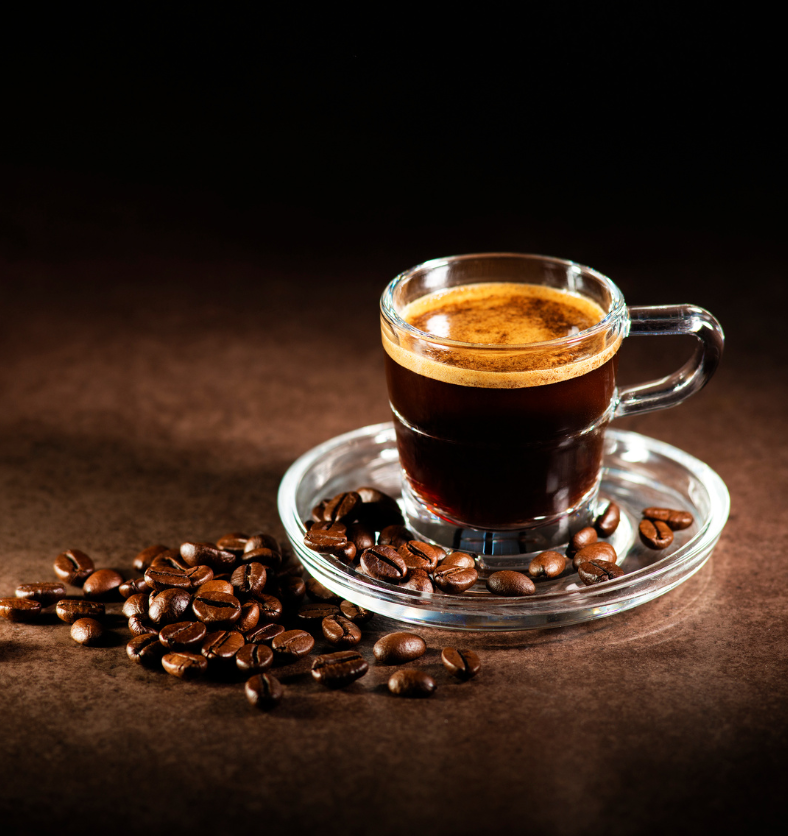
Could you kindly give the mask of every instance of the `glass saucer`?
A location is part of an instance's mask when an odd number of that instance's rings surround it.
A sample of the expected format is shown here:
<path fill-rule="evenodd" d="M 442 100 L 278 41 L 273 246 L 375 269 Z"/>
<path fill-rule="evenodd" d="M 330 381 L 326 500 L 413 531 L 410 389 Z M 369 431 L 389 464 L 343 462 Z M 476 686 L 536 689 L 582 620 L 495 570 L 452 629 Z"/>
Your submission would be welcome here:
<path fill-rule="evenodd" d="M 461 595 L 416 592 L 373 580 L 332 557 L 315 552 L 304 546 L 305 521 L 318 501 L 361 486 L 373 486 L 401 500 L 401 478 L 393 424 L 385 423 L 365 427 L 329 440 L 303 455 L 289 468 L 280 485 L 278 500 L 279 512 L 295 554 L 316 579 L 337 594 L 369 610 L 406 622 L 444 628 L 489 631 L 510 631 L 568 625 L 605 617 L 637 606 L 670 591 L 693 575 L 709 558 L 727 520 L 730 502 L 724 481 L 703 462 L 673 446 L 637 433 L 608 428 L 600 494 L 600 507 L 612 499 L 622 508 L 621 523 L 610 541 L 616 549 L 625 576 L 586 588 L 571 569 L 559 578 L 537 584 L 536 595 L 511 599 L 488 593 L 482 576 L 476 586 Z M 675 533 L 673 545 L 662 551 L 648 550 L 636 536 L 642 508 L 660 506 L 690 511 L 696 521 L 689 529 Z"/>

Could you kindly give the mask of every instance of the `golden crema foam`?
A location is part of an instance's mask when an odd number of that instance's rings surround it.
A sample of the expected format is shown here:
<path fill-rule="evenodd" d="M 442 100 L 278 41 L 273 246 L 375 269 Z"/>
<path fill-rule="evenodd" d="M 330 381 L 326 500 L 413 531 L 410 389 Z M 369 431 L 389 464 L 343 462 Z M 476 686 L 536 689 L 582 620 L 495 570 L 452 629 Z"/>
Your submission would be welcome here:
<path fill-rule="evenodd" d="M 583 375 L 604 364 L 615 354 L 621 344 L 621 335 L 598 334 L 590 347 L 586 338 L 581 345 L 539 348 L 539 343 L 574 336 L 600 322 L 605 316 L 603 309 L 590 299 L 547 286 L 502 282 L 492 282 L 455 287 L 424 296 L 410 303 L 401 314 L 404 320 L 418 329 L 433 335 L 467 343 L 503 346 L 530 346 L 526 351 L 448 349 L 405 337 L 402 344 L 396 344 L 383 328 L 383 347 L 394 361 L 415 373 L 445 382 L 471 387 L 494 388 L 519 388 L 543 385 Z"/>

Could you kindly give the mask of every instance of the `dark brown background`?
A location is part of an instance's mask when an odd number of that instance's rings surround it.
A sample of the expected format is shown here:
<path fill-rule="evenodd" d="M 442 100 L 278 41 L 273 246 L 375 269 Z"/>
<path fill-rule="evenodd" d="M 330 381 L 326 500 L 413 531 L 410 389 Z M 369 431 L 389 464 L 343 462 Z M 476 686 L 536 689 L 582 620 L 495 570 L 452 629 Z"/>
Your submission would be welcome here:
<path fill-rule="evenodd" d="M 63 625 L 0 625 L 0 812 L 13 833 L 56 824 L 59 832 L 236 831 L 243 826 L 282 832 L 398 833 L 419 827 L 434 833 L 475 833 L 506 828 L 549 834 L 736 832 L 748 824 L 759 831 L 779 814 L 787 762 L 785 597 L 786 389 L 784 226 L 766 20 L 686 21 L 650 12 L 614 20 L 535 16 L 526 31 L 472 24 L 437 47 L 425 30 L 385 46 L 340 25 L 341 34 L 261 18 L 185 16 L 19 22 L 6 55 L 1 224 L 0 596 L 19 582 L 50 579 L 53 557 L 66 547 L 83 548 L 101 564 L 127 570 L 140 547 L 258 527 L 283 535 L 275 504 L 278 481 L 292 460 L 325 438 L 388 418 L 376 313 L 378 293 L 395 273 L 427 258 L 461 252 L 504 250 L 550 253 L 590 264 L 617 280 L 631 304 L 690 302 L 712 309 L 725 326 L 729 347 L 713 384 L 680 408 L 620 423 L 680 446 L 717 469 L 732 491 L 732 518 L 710 563 L 679 589 L 634 611 L 577 628 L 503 635 L 423 633 L 431 650 L 419 663 L 437 674 L 438 692 L 426 703 L 389 698 L 380 668 L 341 694 L 322 691 L 301 664 L 284 673 L 286 700 L 269 716 L 250 711 L 238 686 L 184 683 L 127 664 L 120 628 L 105 649 L 78 648 Z M 627 382 L 669 372 L 690 349 L 679 339 L 630 341 L 623 351 L 622 378 Z M 477 681 L 457 685 L 440 671 L 439 649 L 459 641 L 477 650 L 485 666 Z M 363 645 L 394 626 L 378 618 Z"/>

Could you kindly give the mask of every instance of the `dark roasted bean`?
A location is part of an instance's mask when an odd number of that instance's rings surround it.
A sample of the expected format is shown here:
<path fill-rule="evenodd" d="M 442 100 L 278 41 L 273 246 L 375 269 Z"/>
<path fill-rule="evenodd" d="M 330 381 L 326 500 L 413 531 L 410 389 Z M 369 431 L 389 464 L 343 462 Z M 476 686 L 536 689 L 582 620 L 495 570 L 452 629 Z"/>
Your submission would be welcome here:
<path fill-rule="evenodd" d="M 254 562 L 261 564 L 270 570 L 276 570 L 282 565 L 282 556 L 280 552 L 267 548 L 260 548 L 244 552 L 241 559 L 244 564 Z"/>
<path fill-rule="evenodd" d="M 196 591 L 214 579 L 214 573 L 210 566 L 199 565 L 194 567 L 187 569 L 185 573 L 190 583 L 190 590 Z"/>
<path fill-rule="evenodd" d="M 147 617 L 143 615 L 132 615 L 128 620 L 128 627 L 131 633 L 135 636 L 140 636 L 150 634 L 157 636 L 159 632 L 158 629 L 150 625 L 147 620 Z"/>
<path fill-rule="evenodd" d="M 338 602 L 341 598 L 322 584 L 313 577 L 307 577 L 305 582 L 306 592 L 313 601 L 318 602 Z"/>
<path fill-rule="evenodd" d="M 358 652 L 350 650 L 315 657 L 312 666 L 312 675 L 318 682 L 331 688 L 340 688 L 348 685 L 368 672 L 368 664 Z"/>
<path fill-rule="evenodd" d="M 119 587 L 123 582 L 122 576 L 117 572 L 111 569 L 99 569 L 94 572 L 84 581 L 83 588 L 83 593 L 87 599 L 106 599 L 113 597 L 113 593 L 120 595 L 117 591 Z"/>
<path fill-rule="evenodd" d="M 643 519 L 639 525 L 639 533 L 641 541 L 649 548 L 655 550 L 660 550 L 666 548 L 673 542 L 674 536 L 667 523 L 659 520 L 653 521 L 649 519 Z"/>
<path fill-rule="evenodd" d="M 255 601 L 247 601 L 241 605 L 241 613 L 235 624 L 235 628 L 244 633 L 251 631 L 258 625 L 260 618 L 260 609 L 259 604 Z"/>
<path fill-rule="evenodd" d="M 396 665 L 411 661 L 423 655 L 426 651 L 426 644 L 420 636 L 410 632 L 395 632 L 384 636 L 377 641 L 373 649 L 374 656 L 378 662 L 388 665 Z"/>
<path fill-rule="evenodd" d="M 407 543 L 399 546 L 398 553 L 405 563 L 409 570 L 420 569 L 424 570 L 430 573 L 437 567 L 438 563 L 446 557 L 445 550 L 437 546 L 421 541 L 412 540 Z"/>
<path fill-rule="evenodd" d="M 125 581 L 117 588 L 122 598 L 127 599 L 139 593 L 149 593 L 151 588 L 144 577 Z"/>
<path fill-rule="evenodd" d="M 277 655 L 287 659 L 294 659 L 309 654 L 314 646 L 314 639 L 310 634 L 303 630 L 296 629 L 283 632 L 272 640 L 271 646 L 273 650 Z"/>
<path fill-rule="evenodd" d="M 598 541 L 598 534 L 592 526 L 588 526 L 576 532 L 572 537 L 567 548 L 567 556 L 572 557 L 583 548 Z"/>
<path fill-rule="evenodd" d="M 279 597 L 284 605 L 293 606 L 299 605 L 303 600 L 306 594 L 306 584 L 302 578 L 295 576 L 284 576 L 278 579 L 278 585 Z"/>
<path fill-rule="evenodd" d="M 350 601 L 344 600 L 340 603 L 340 610 L 342 614 L 356 624 L 365 624 L 371 620 L 374 616 L 374 612 L 365 609 Z"/>
<path fill-rule="evenodd" d="M 444 665 L 451 674 L 460 679 L 466 680 L 471 678 L 478 674 L 481 666 L 479 657 L 474 651 L 467 649 L 457 649 L 449 647 L 442 650 L 441 659 Z"/>
<path fill-rule="evenodd" d="M 223 550 L 214 544 L 201 542 L 186 542 L 181 545 L 180 550 L 181 557 L 188 567 L 193 567 L 199 565 L 208 565 L 216 572 L 232 571 L 238 559 L 232 552 Z"/>
<path fill-rule="evenodd" d="M 41 614 L 42 606 L 40 602 L 32 599 L 13 597 L 8 597 L 4 598 L 0 598 L 0 615 L 10 621 L 15 622 L 30 622 L 36 620 Z"/>
<path fill-rule="evenodd" d="M 258 594 L 256 598 L 259 608 L 259 624 L 279 622 L 283 614 L 283 607 L 281 601 L 277 598 L 273 596 L 265 594 Z"/>
<path fill-rule="evenodd" d="M 202 587 L 194 597 L 192 609 L 197 619 L 208 625 L 216 627 L 228 627 L 239 619 L 241 612 L 241 604 L 237 598 L 226 593 L 210 591 L 204 592 Z"/>
<path fill-rule="evenodd" d="M 516 571 L 507 570 L 503 570 L 494 573 L 489 576 L 487 580 L 487 587 L 490 592 L 496 595 L 507 596 L 512 597 L 530 595 L 534 593 L 536 588 L 531 578 L 524 574 Z"/>
<path fill-rule="evenodd" d="M 319 523 L 312 526 L 307 532 L 304 537 L 304 544 L 311 549 L 323 553 L 332 554 L 345 548 L 348 542 L 347 537 L 346 530 L 344 525 L 334 524 L 329 528 L 323 528 Z"/>
<path fill-rule="evenodd" d="M 378 545 L 385 546 L 390 546 L 396 549 L 405 544 L 411 540 L 415 539 L 413 535 L 404 525 L 398 524 L 393 524 L 387 526 L 381 530 L 378 540 Z"/>
<path fill-rule="evenodd" d="M 171 550 L 169 549 L 156 555 L 151 562 L 149 567 L 168 567 L 166 568 L 185 570 L 190 567 L 181 559 L 180 554 L 178 550 Z"/>
<path fill-rule="evenodd" d="M 186 652 L 170 652 L 163 656 L 162 661 L 162 666 L 167 673 L 187 681 L 195 679 L 203 675 L 207 669 L 207 661 L 202 655 Z"/>
<path fill-rule="evenodd" d="M 661 521 L 667 524 L 670 529 L 674 531 L 683 530 L 691 526 L 694 521 L 693 517 L 689 512 L 665 508 L 649 507 L 642 512 L 644 517 L 655 522 Z"/>
<path fill-rule="evenodd" d="M 103 603 L 81 599 L 62 599 L 56 603 L 56 615 L 63 621 L 69 624 L 73 624 L 77 619 L 87 617 L 99 619 L 103 617 L 105 613 L 105 608 Z"/>
<path fill-rule="evenodd" d="M 238 557 L 243 554 L 246 544 L 249 540 L 249 536 L 241 532 L 232 532 L 220 538 L 216 543 L 217 547 L 222 550 L 232 552 Z"/>
<path fill-rule="evenodd" d="M 478 574 L 475 568 L 462 568 L 461 566 L 451 565 L 442 565 L 436 569 L 433 575 L 433 579 L 434 583 L 441 591 L 452 594 L 459 594 L 472 587 L 478 578 Z"/>
<path fill-rule="evenodd" d="M 268 549 L 281 555 L 282 551 L 279 543 L 273 536 L 263 533 L 255 533 L 250 537 L 245 546 L 245 552 L 248 553 L 260 549 Z"/>
<path fill-rule="evenodd" d="M 356 490 L 362 500 L 362 504 L 359 510 L 359 519 L 374 530 L 381 531 L 392 525 L 402 525 L 404 521 L 399 506 L 394 498 L 375 488 L 369 487 L 361 487 Z"/>
<path fill-rule="evenodd" d="M 331 500 L 327 498 L 322 500 L 316 505 L 312 508 L 311 513 L 311 522 L 320 522 L 324 521 L 324 513 L 326 504 Z"/>
<path fill-rule="evenodd" d="M 620 507 L 614 502 L 610 502 L 604 512 L 599 515 L 595 521 L 594 526 L 597 532 L 600 536 L 607 537 L 611 536 L 616 530 L 620 522 Z"/>
<path fill-rule="evenodd" d="M 245 598 L 250 596 L 257 597 L 262 594 L 266 584 L 267 576 L 266 568 L 260 562 L 250 562 L 238 566 L 233 572 L 231 576 L 230 582 L 234 590 L 233 594 L 240 599 Z"/>
<path fill-rule="evenodd" d="M 444 559 L 440 562 L 440 567 L 445 567 L 454 566 L 462 568 L 476 568 L 476 563 L 473 556 L 464 552 L 455 551 L 451 553 Z"/>
<path fill-rule="evenodd" d="M 214 577 L 211 581 L 207 581 L 200 585 L 196 591 L 198 593 L 219 592 L 230 595 L 233 595 L 233 588 L 229 580 L 225 580 Z"/>
<path fill-rule="evenodd" d="M 360 642 L 362 634 L 358 626 L 349 619 L 342 615 L 333 615 L 326 618 L 322 621 L 322 631 L 324 636 L 330 643 L 340 647 L 351 647 L 356 645 Z"/>
<path fill-rule="evenodd" d="M 245 684 L 245 691 L 246 697 L 250 704 L 260 709 L 271 709 L 281 701 L 283 694 L 283 688 L 279 681 L 269 673 L 259 673 L 250 678 Z"/>
<path fill-rule="evenodd" d="M 168 650 L 198 652 L 206 636 L 207 632 L 205 625 L 199 622 L 183 621 L 164 626 L 159 633 L 159 639 Z"/>
<path fill-rule="evenodd" d="M 57 576 L 66 583 L 79 586 L 95 571 L 94 563 L 88 555 L 78 549 L 70 549 L 57 556 L 53 567 Z"/>
<path fill-rule="evenodd" d="M 152 622 L 160 626 L 176 622 L 182 619 L 191 602 L 191 596 L 183 589 L 165 589 L 155 595 L 149 605 L 148 616 Z"/>
<path fill-rule="evenodd" d="M 585 585 L 591 585 L 618 578 L 624 575 L 623 569 L 614 563 L 599 559 L 594 560 L 587 562 L 581 564 L 578 569 L 578 574 Z"/>
<path fill-rule="evenodd" d="M 235 630 L 222 630 L 214 632 L 208 633 L 205 638 L 202 645 L 201 650 L 202 655 L 209 660 L 220 661 L 228 661 L 233 659 L 238 651 L 244 646 L 245 642 L 243 635 L 239 632 Z"/>
<path fill-rule="evenodd" d="M 274 657 L 273 651 L 266 644 L 247 644 L 240 649 L 235 656 L 235 661 L 239 670 L 245 673 L 258 673 L 266 671 L 271 667 Z"/>
<path fill-rule="evenodd" d="M 374 530 L 363 523 L 354 523 L 347 528 L 347 539 L 355 545 L 356 551 L 359 555 L 366 549 L 375 546 Z"/>
<path fill-rule="evenodd" d="M 130 618 L 135 615 L 147 615 L 148 609 L 148 595 L 144 593 L 138 593 L 126 599 L 122 608 L 122 613 L 126 618 Z"/>
<path fill-rule="evenodd" d="M 528 574 L 533 578 L 543 577 L 552 578 L 558 577 L 566 569 L 567 559 L 556 551 L 549 550 L 545 551 L 533 558 L 528 567 Z"/>
<path fill-rule="evenodd" d="M 245 638 L 248 643 L 266 643 L 270 642 L 277 636 L 285 632 L 285 628 L 280 624 L 272 623 L 259 626 L 245 633 Z"/>
<path fill-rule="evenodd" d="M 16 587 L 15 594 L 18 598 L 35 600 L 43 607 L 50 606 L 66 596 L 66 589 L 64 584 L 56 582 L 51 583 L 47 582 L 23 584 Z"/>
<path fill-rule="evenodd" d="M 127 643 L 126 650 L 129 659 L 135 663 L 149 665 L 159 664 L 162 657 L 166 651 L 164 645 L 158 640 L 158 636 L 154 633 L 149 633 L 136 636 Z"/>
<path fill-rule="evenodd" d="M 419 592 L 426 593 L 433 593 L 435 590 L 433 582 L 427 572 L 421 569 L 413 569 L 406 580 L 398 585 L 400 589 L 408 589 Z"/>
<path fill-rule="evenodd" d="M 187 590 L 191 590 L 192 584 L 190 577 L 186 574 L 186 570 L 162 565 L 157 566 L 152 566 L 145 572 L 144 579 L 150 588 L 156 591 L 160 591 L 177 588 Z"/>
<path fill-rule="evenodd" d="M 582 563 L 597 559 L 615 563 L 617 562 L 617 555 L 612 545 L 605 542 L 597 542 L 591 544 L 578 552 L 573 559 L 573 567 L 576 571 Z"/>
<path fill-rule="evenodd" d="M 146 548 L 139 552 L 133 559 L 133 567 L 135 571 L 142 573 L 150 566 L 154 558 L 161 553 L 170 551 L 168 547 L 160 544 L 158 544 Z"/>
<path fill-rule="evenodd" d="M 333 615 L 339 612 L 339 607 L 335 604 L 327 602 L 316 602 L 314 603 L 306 603 L 301 606 L 298 611 L 299 618 L 308 621 L 321 621 L 326 617 Z"/>
<path fill-rule="evenodd" d="M 408 568 L 401 556 L 393 546 L 381 545 L 366 550 L 362 553 L 360 561 L 361 570 L 370 577 L 384 582 L 397 583 L 405 579 L 408 574 Z"/>
<path fill-rule="evenodd" d="M 388 688 L 391 693 L 397 696 L 412 698 L 422 698 L 431 696 L 437 687 L 434 679 L 426 672 L 418 669 L 411 668 L 396 671 L 389 679 Z"/>
<path fill-rule="evenodd" d="M 101 624 L 96 620 L 92 618 L 81 618 L 74 622 L 71 628 L 70 634 L 72 639 L 76 642 L 85 646 L 91 647 L 100 644 L 103 636 L 103 629 Z"/>
<path fill-rule="evenodd" d="M 330 522 L 341 522 L 346 524 L 351 522 L 355 519 L 361 504 L 361 499 L 358 493 L 352 491 L 338 494 L 325 504 L 323 512 L 323 520 Z"/>

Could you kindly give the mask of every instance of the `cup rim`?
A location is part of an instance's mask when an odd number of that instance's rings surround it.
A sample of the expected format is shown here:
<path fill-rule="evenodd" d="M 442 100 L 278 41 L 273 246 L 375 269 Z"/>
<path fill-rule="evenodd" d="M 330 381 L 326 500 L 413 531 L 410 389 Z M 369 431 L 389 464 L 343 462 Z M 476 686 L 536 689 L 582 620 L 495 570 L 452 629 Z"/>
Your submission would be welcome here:
<path fill-rule="evenodd" d="M 536 254 L 508 252 L 489 252 L 458 255 L 431 259 L 403 271 L 388 283 L 380 298 L 381 313 L 391 325 L 406 332 L 415 339 L 426 340 L 446 346 L 476 350 L 515 351 L 535 348 L 541 350 L 552 347 L 558 348 L 574 345 L 607 330 L 627 309 L 622 292 L 612 280 L 597 270 L 570 260 Z M 472 343 L 439 336 L 419 329 L 404 320 L 395 309 L 393 299 L 394 292 L 398 286 L 420 271 L 431 270 L 457 262 L 482 258 L 486 259 L 503 258 L 525 259 L 551 263 L 568 268 L 573 268 L 602 282 L 611 291 L 612 301 L 610 310 L 598 323 L 575 334 L 550 340 L 517 344 Z"/>

